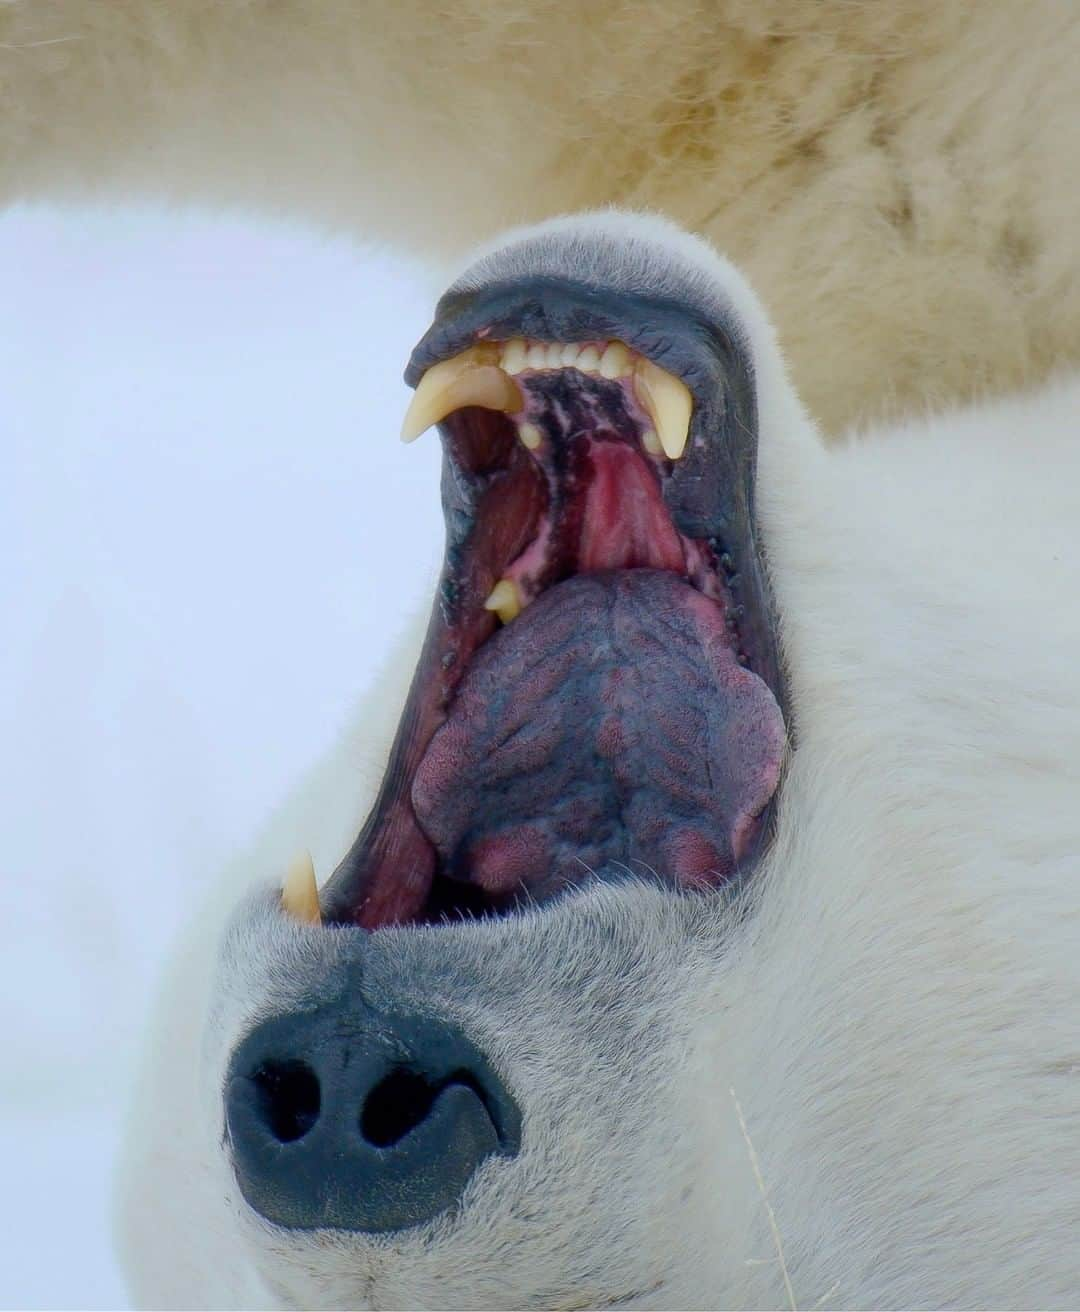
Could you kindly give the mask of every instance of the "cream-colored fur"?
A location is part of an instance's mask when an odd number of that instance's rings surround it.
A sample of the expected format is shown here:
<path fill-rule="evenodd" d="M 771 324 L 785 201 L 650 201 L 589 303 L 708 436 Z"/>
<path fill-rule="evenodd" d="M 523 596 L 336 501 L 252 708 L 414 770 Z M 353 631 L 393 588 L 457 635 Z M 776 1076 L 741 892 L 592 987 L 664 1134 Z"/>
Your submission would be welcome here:
<path fill-rule="evenodd" d="M 1080 810 L 1080 450 L 1075 441 L 1080 381 L 882 433 L 879 440 L 825 448 L 787 381 L 769 322 L 740 274 L 693 239 L 649 218 L 606 215 L 559 222 L 493 249 L 472 280 L 546 268 L 713 301 L 755 364 L 760 414 L 759 522 L 779 607 L 798 741 L 784 780 L 778 835 L 752 887 L 751 915 L 736 916 L 723 898 L 683 899 L 643 886 L 600 887 L 512 919 L 362 934 L 299 926 L 279 913 L 272 881 L 300 842 L 329 870 L 354 835 L 365 801 L 357 767 L 362 745 L 386 741 L 401 697 L 404 660 L 367 702 L 351 736 L 297 797 L 193 928 L 175 961 L 139 1096 L 122 1189 L 125 1256 L 138 1302 L 147 1306 L 444 1307 L 1074 1307 L 1080 1295 Z M 254 1018 L 291 1005 L 350 952 L 363 953 L 371 986 L 464 1023 L 517 1091 L 526 1125 L 521 1156 L 483 1167 L 453 1217 L 380 1238 L 274 1231 L 239 1200 L 221 1141 L 221 1078 L 231 1047 Z M 249 893 L 218 946 L 225 907 Z M 754 1146 L 776 1231 L 751 1164 Z"/>
<path fill-rule="evenodd" d="M 388 4 L 334 0 L 6 0 L 0 4 L 0 199 L 134 192 L 284 214 L 445 255 L 512 224 L 609 202 L 655 209 L 708 236 L 746 269 L 774 319 L 800 393 L 825 430 L 1027 385 L 1080 358 L 1080 286 L 1074 257 L 1080 222 L 1080 11 L 1066 0 L 663 0 L 612 0 L 598 5 L 559 0 L 396 0 Z"/>

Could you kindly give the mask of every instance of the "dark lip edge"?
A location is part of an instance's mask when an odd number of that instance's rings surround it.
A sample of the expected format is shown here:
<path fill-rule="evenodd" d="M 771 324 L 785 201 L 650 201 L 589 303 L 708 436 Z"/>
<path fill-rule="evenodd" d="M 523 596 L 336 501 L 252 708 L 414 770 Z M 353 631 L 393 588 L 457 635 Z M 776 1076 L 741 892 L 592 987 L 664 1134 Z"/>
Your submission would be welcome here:
<path fill-rule="evenodd" d="M 483 329 L 464 326 L 475 306 L 462 307 L 461 302 L 497 303 L 500 298 L 536 296 L 549 292 L 585 310 L 587 300 L 637 303 L 691 326 L 705 339 L 716 339 L 720 355 L 725 335 L 698 313 L 671 297 L 640 292 L 616 291 L 582 281 L 546 275 L 502 280 L 474 292 L 447 293 L 437 303 L 432 324 L 411 352 L 402 376 L 406 385 L 415 390 L 426 371 L 472 346 L 490 342 L 505 342 L 517 337 L 567 344 L 570 339 L 551 336 L 541 338 L 520 329 L 501 329 L 488 335 L 480 335 Z M 646 342 L 641 328 L 618 333 L 618 340 L 680 379 L 695 397 L 695 420 L 707 403 L 700 394 L 700 382 L 691 366 L 669 358 L 678 353 L 678 345 L 671 341 L 665 349 Z M 608 332 L 595 334 L 597 338 L 614 336 Z"/>

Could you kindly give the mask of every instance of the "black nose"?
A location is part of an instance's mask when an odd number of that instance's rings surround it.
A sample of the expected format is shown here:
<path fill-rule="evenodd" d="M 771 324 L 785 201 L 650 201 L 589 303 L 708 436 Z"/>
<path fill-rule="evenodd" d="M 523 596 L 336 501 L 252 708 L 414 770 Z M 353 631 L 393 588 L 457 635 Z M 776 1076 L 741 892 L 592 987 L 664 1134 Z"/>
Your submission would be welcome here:
<path fill-rule="evenodd" d="M 493 1154 L 515 1155 L 520 1141 L 520 1116 L 514 1101 L 481 1053 L 461 1032 L 448 1024 L 419 1017 L 393 1017 L 341 999 L 315 1010 L 276 1017 L 255 1027 L 233 1052 L 225 1093 L 225 1117 L 234 1170 L 245 1201 L 272 1223 L 296 1229 L 331 1228 L 371 1232 L 393 1231 L 428 1220 L 455 1205 L 480 1163 Z"/>

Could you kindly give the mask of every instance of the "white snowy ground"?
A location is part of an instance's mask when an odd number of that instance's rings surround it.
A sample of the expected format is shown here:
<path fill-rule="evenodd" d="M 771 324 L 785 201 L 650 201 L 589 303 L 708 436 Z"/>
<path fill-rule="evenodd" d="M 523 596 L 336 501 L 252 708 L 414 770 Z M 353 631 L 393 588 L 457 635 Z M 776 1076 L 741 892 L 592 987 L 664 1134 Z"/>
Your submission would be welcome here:
<path fill-rule="evenodd" d="M 387 257 L 280 228 L 145 211 L 16 211 L 0 219 L 0 832 L 4 911 L 0 921 L 0 1307 L 124 1307 L 124 1289 L 111 1252 L 110 1167 L 143 1013 L 166 945 L 189 904 L 335 734 L 380 649 L 426 586 L 439 554 L 436 441 L 403 448 L 395 436 L 407 395 L 399 374 L 431 304 L 419 271 Z"/>

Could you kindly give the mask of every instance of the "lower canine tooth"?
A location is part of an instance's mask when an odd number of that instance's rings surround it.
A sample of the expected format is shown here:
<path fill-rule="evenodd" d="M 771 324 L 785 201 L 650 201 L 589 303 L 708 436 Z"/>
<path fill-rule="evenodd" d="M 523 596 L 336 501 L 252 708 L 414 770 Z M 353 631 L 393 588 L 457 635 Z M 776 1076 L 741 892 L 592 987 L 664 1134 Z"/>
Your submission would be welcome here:
<path fill-rule="evenodd" d="M 515 619 L 522 609 L 520 597 L 517 586 L 512 579 L 504 578 L 498 582 L 484 604 L 485 609 L 496 612 L 501 620 L 505 625 Z"/>
<path fill-rule="evenodd" d="M 651 418 L 664 453 L 671 460 L 678 460 L 685 451 L 693 407 L 692 396 L 685 384 L 650 360 L 642 358 L 636 364 L 634 374 L 634 388 L 638 399 Z"/>
<path fill-rule="evenodd" d="M 302 923 L 321 924 L 321 913 L 314 869 L 310 853 L 304 852 L 292 862 L 282 887 L 281 898 L 282 907 L 291 916 Z"/>
<path fill-rule="evenodd" d="M 402 442 L 410 442 L 452 412 L 465 406 L 474 406 L 510 413 L 520 410 L 523 404 L 522 394 L 513 380 L 498 364 L 498 348 L 492 344 L 484 344 L 469 349 L 428 369 L 419 383 L 403 422 L 401 433 Z"/>
<path fill-rule="evenodd" d="M 656 456 L 660 456 L 664 454 L 660 441 L 655 431 L 651 429 L 646 429 L 641 436 L 641 441 L 644 448 L 650 455 Z"/>

